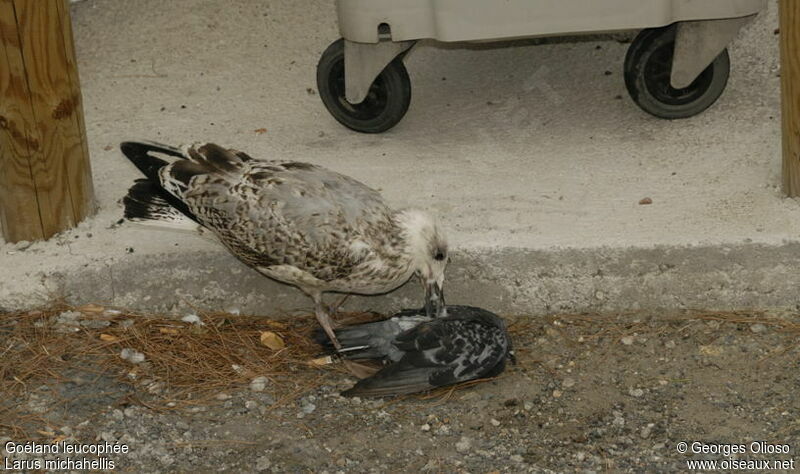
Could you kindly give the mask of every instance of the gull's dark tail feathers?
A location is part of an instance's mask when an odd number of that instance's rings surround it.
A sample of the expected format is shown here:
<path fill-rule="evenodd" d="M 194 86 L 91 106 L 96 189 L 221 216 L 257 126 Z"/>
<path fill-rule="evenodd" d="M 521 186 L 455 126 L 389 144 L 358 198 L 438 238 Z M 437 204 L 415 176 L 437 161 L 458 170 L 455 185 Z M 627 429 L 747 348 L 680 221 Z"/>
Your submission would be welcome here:
<path fill-rule="evenodd" d="M 120 147 L 123 154 L 147 177 L 136 181 L 122 201 L 124 208 L 124 217 L 130 221 L 153 226 L 180 230 L 197 231 L 200 227 L 195 216 L 184 202 L 164 188 L 161 181 L 160 170 L 172 163 L 157 155 L 164 155 L 169 159 L 187 159 L 186 155 L 178 149 L 169 146 L 144 142 L 123 142 Z"/>

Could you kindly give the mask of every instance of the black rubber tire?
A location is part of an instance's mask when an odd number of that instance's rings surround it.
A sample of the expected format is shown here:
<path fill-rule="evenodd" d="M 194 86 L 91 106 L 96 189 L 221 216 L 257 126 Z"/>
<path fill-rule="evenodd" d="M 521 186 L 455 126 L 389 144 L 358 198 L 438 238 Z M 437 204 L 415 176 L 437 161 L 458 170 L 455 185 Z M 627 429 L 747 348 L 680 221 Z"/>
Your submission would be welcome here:
<path fill-rule="evenodd" d="M 402 61 L 403 53 L 387 65 L 375 80 L 366 99 L 361 104 L 350 104 L 345 97 L 344 68 L 344 40 L 340 39 L 330 45 L 323 54 L 317 66 L 317 87 L 323 103 L 334 118 L 348 128 L 363 133 L 381 133 L 390 129 L 400 122 L 408 110 L 411 99 L 411 83 L 406 69 Z"/>
<path fill-rule="evenodd" d="M 727 84 L 730 71 L 730 61 L 727 48 L 685 89 L 674 89 L 670 83 L 677 25 L 672 25 L 667 27 L 643 30 L 633 41 L 627 53 L 624 68 L 625 83 L 629 93 L 634 102 L 645 111 L 657 117 L 667 119 L 680 119 L 694 116 L 702 112 L 715 103 L 722 94 Z"/>

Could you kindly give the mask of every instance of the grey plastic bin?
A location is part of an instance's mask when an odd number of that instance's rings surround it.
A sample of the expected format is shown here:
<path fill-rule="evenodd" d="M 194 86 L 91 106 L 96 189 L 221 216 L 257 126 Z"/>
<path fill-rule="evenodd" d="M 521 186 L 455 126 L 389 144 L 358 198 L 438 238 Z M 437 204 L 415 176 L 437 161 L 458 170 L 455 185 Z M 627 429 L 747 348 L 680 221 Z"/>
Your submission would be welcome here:
<path fill-rule="evenodd" d="M 765 0 L 405 0 L 337 0 L 337 8 L 341 39 L 333 43 L 322 55 L 317 70 L 318 89 L 325 106 L 338 121 L 356 131 L 378 133 L 389 129 L 400 121 L 408 109 L 411 93 L 410 81 L 401 58 L 420 39 L 432 39 L 445 42 L 478 41 L 482 42 L 520 38 L 642 30 L 630 46 L 625 63 L 625 81 L 632 98 L 644 110 L 659 117 L 673 119 L 693 116 L 711 106 L 725 90 L 729 73 L 727 46 L 741 28 L 766 6 Z"/>

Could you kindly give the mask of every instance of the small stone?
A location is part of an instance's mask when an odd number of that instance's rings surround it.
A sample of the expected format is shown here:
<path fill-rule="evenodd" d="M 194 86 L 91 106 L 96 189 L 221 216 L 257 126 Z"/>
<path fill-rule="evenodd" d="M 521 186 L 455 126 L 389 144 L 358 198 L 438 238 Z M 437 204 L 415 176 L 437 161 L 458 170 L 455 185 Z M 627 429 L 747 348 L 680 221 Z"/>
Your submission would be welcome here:
<path fill-rule="evenodd" d="M 750 330 L 755 333 L 760 333 L 766 331 L 767 327 L 763 324 L 759 323 L 757 323 L 750 326 Z"/>
<path fill-rule="evenodd" d="M 584 452 L 578 452 L 575 456 L 577 461 L 581 462 L 585 460 L 585 456 L 586 456 Z"/>
<path fill-rule="evenodd" d="M 435 432 L 434 430 L 435 435 L 441 436 L 445 436 L 450 434 L 451 431 L 449 426 L 443 424 L 436 428 Z"/>
<path fill-rule="evenodd" d="M 622 337 L 620 340 L 623 345 L 627 345 L 629 346 L 633 344 L 634 343 L 634 339 L 633 336 L 624 336 L 626 337 Z"/>
<path fill-rule="evenodd" d="M 270 456 L 265 455 L 260 457 L 256 460 L 256 466 L 255 466 L 257 471 L 265 471 L 269 469 L 272 465 L 272 463 L 269 457 Z"/>
<path fill-rule="evenodd" d="M 216 401 L 217 400 L 224 401 L 230 399 L 231 397 L 232 396 L 226 393 L 220 393 L 215 396 Z"/>
<path fill-rule="evenodd" d="M 566 388 L 569 388 L 574 386 L 576 382 L 575 381 L 574 379 L 567 377 L 569 378 L 565 378 L 562 382 L 562 386 Z"/>
<path fill-rule="evenodd" d="M 639 201 L 639 205 L 649 205 L 653 203 L 653 202 L 652 198 L 646 197 Z"/>
<path fill-rule="evenodd" d="M 199 316 L 195 314 L 190 314 L 181 318 L 181 321 L 197 325 L 204 325 L 204 324 Z"/>
<path fill-rule="evenodd" d="M 81 316 L 82 318 L 82 313 L 75 311 L 65 311 L 60 313 L 57 317 L 57 322 L 62 323 L 73 323 L 77 321 Z"/>
<path fill-rule="evenodd" d="M 472 444 L 470 439 L 464 436 L 463 435 L 455 445 L 457 452 L 463 454 L 467 452 L 471 449 Z"/>
<path fill-rule="evenodd" d="M 635 389 L 631 388 L 628 393 L 629 393 L 630 396 L 637 397 L 642 397 L 644 394 L 644 390 L 637 388 Z"/>
<path fill-rule="evenodd" d="M 422 425 L 421 428 L 422 431 L 427 432 L 431 430 L 431 426 L 427 423 L 426 423 Z"/>
<path fill-rule="evenodd" d="M 676 347 L 676 343 L 672 340 L 665 342 L 665 347 L 669 349 L 673 349 Z"/>
<path fill-rule="evenodd" d="M 114 409 L 111 414 L 111 417 L 116 420 L 121 420 L 124 418 L 124 414 L 121 410 L 117 409 Z"/>
<path fill-rule="evenodd" d="M 650 423 L 647 425 L 642 429 L 640 434 L 643 439 L 646 439 L 650 437 L 654 424 Z"/>
<path fill-rule="evenodd" d="M 524 460 L 522 456 L 518 454 L 517 454 L 510 456 L 510 459 L 514 462 L 518 463 L 522 463 Z"/>
<path fill-rule="evenodd" d="M 250 384 L 250 388 L 252 391 L 259 392 L 264 391 L 266 387 L 269 383 L 269 380 L 264 376 L 261 376 L 253 378 Z"/>
<path fill-rule="evenodd" d="M 252 400 L 247 400 L 245 403 L 245 408 L 249 410 L 254 410 L 258 408 L 258 403 Z"/>
<path fill-rule="evenodd" d="M 595 297 L 596 299 L 601 301 L 605 299 L 605 293 L 602 291 L 599 290 L 595 292 Z"/>
<path fill-rule="evenodd" d="M 12 248 L 16 251 L 23 251 L 30 247 L 32 244 L 32 242 L 24 240 L 17 242 Z"/>
<path fill-rule="evenodd" d="M 308 402 L 304 404 L 301 407 L 302 412 L 306 414 L 310 414 L 314 412 L 317 406 L 312 403 Z"/>
<path fill-rule="evenodd" d="M 133 364 L 138 364 L 144 361 L 146 357 L 142 353 L 130 348 L 126 348 L 121 350 L 120 356 L 123 360 L 127 360 L 129 362 Z"/>
<path fill-rule="evenodd" d="M 436 460 L 432 459 L 431 458 L 421 469 L 421 471 L 424 472 L 438 471 L 438 467 L 437 466 L 438 462 Z"/>
<path fill-rule="evenodd" d="M 525 402 L 523 405 L 523 407 L 525 411 L 529 411 L 533 409 L 534 406 L 533 403 L 529 402 Z"/>
<path fill-rule="evenodd" d="M 91 319 L 83 320 L 79 323 L 83 327 L 91 329 L 99 329 L 107 327 L 111 325 L 111 322 L 107 320 Z"/>
<path fill-rule="evenodd" d="M 559 390 L 555 390 L 552 392 L 552 396 L 555 398 L 559 398 L 561 397 L 563 393 Z"/>
<path fill-rule="evenodd" d="M 490 420 L 490 424 L 495 427 L 496 427 L 500 426 L 501 422 L 493 418 L 491 419 Z"/>

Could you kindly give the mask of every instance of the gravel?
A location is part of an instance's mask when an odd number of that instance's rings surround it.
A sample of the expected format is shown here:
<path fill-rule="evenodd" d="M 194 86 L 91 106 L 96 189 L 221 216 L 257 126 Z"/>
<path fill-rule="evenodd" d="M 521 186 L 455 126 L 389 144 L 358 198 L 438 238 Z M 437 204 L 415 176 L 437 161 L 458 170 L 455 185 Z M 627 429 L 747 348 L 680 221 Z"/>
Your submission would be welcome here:
<path fill-rule="evenodd" d="M 392 400 L 345 398 L 338 393 L 354 382 L 339 372 L 320 371 L 320 385 L 289 399 L 277 397 L 276 383 L 261 375 L 242 387 L 226 387 L 207 400 L 169 410 L 152 410 L 150 401 L 169 399 L 171 387 L 162 379 L 128 386 L 112 378 L 92 376 L 92 371 L 66 374 L 54 385 L 32 386 L 21 404 L 51 420 L 52 439 L 124 443 L 130 452 L 111 456 L 119 470 L 130 472 L 198 471 L 265 472 L 502 472 L 686 472 L 686 459 L 726 459 L 721 454 L 685 455 L 676 452 L 677 442 L 740 443 L 763 440 L 791 445 L 790 454 L 739 456 L 772 459 L 794 459 L 800 442 L 798 383 L 799 354 L 795 335 L 785 330 L 751 331 L 752 322 L 709 322 L 683 317 L 640 314 L 616 317 L 586 317 L 573 324 L 565 317 L 530 320 L 514 334 L 519 363 L 496 380 L 432 397 L 410 397 Z M 77 401 L 64 410 L 52 410 L 58 389 Z M 621 333 L 636 331 L 636 345 L 619 344 Z M 13 434 L 0 430 L 0 438 L 15 439 Z"/>

